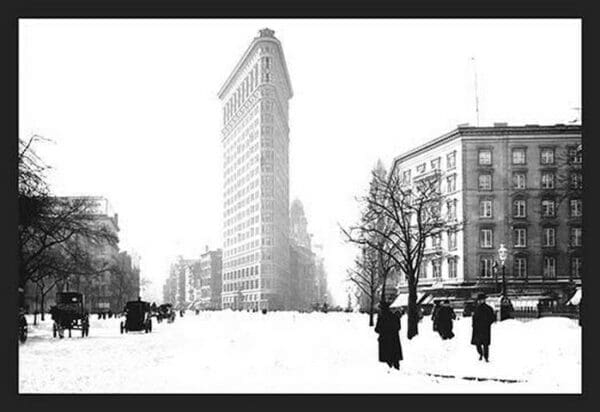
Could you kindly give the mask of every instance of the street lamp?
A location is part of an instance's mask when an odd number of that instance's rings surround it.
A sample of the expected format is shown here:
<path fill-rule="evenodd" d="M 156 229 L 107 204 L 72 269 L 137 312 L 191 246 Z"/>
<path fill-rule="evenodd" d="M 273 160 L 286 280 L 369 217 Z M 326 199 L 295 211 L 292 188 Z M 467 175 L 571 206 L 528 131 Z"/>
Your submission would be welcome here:
<path fill-rule="evenodd" d="M 507 250 L 503 243 L 501 244 L 498 250 L 498 255 L 500 262 L 502 265 L 502 294 L 500 304 L 500 321 L 511 317 L 512 305 L 510 301 L 507 296 L 506 286 L 505 271 L 505 263 L 507 256 Z"/>
<path fill-rule="evenodd" d="M 500 246 L 498 250 L 498 254 L 500 262 L 502 266 L 502 297 L 506 296 L 506 291 L 505 270 L 505 263 L 507 256 L 507 250 L 504 244 L 500 244 Z"/>

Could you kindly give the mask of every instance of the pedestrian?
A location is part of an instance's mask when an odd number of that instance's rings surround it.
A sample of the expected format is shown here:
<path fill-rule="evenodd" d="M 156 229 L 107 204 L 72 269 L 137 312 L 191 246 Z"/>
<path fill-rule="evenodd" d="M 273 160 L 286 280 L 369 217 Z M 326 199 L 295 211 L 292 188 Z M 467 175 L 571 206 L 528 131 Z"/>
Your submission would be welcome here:
<path fill-rule="evenodd" d="M 485 303 L 486 295 L 481 292 L 477 297 L 477 305 L 473 313 L 472 320 L 472 337 L 471 344 L 475 345 L 479 356 L 479 360 L 485 359 L 486 362 L 489 362 L 489 346 L 491 342 L 491 325 L 496 319 L 493 308 Z"/>
<path fill-rule="evenodd" d="M 399 369 L 399 362 L 403 359 L 401 345 L 399 335 L 399 331 L 401 327 L 400 322 L 400 316 L 391 312 L 387 302 L 381 302 L 378 316 L 375 328 L 375 332 L 379 334 L 378 340 L 379 352 L 379 361 L 387 363 L 389 367 L 394 367 L 395 369 Z"/>
<path fill-rule="evenodd" d="M 441 307 L 440 302 L 439 300 L 435 300 L 434 307 L 432 311 L 431 322 L 432 320 L 432 327 L 434 332 L 438 330 L 437 317 L 438 313 Z"/>
<path fill-rule="evenodd" d="M 443 340 L 451 339 L 455 336 L 453 332 L 453 320 L 456 319 L 456 315 L 452 308 L 448 299 L 445 299 L 439 309 L 436 316 L 437 330 L 439 334 Z"/>

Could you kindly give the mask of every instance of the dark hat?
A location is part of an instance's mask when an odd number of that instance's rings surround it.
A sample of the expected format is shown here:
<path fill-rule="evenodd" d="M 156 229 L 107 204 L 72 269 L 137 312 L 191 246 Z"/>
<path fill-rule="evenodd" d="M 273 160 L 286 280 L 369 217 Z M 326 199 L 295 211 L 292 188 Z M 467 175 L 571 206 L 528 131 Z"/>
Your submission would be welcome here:
<path fill-rule="evenodd" d="M 484 293 L 479 293 L 477 296 L 477 300 L 483 300 L 487 298 L 486 294 Z"/>

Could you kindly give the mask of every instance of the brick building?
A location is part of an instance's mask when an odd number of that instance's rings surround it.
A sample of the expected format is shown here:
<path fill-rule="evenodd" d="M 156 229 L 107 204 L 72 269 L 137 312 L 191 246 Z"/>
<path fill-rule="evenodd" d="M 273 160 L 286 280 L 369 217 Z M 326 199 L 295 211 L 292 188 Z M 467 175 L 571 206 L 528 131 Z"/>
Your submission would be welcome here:
<path fill-rule="evenodd" d="M 422 177 L 434 174 L 439 177 L 444 198 L 442 209 L 448 216 L 447 229 L 427 240 L 424 261 L 419 278 L 419 292 L 437 296 L 469 299 L 480 291 L 492 293 L 500 291 L 502 269 L 498 262 L 498 249 L 502 243 L 508 250 L 505 271 L 509 296 L 546 296 L 563 303 L 581 283 L 583 258 L 582 231 L 582 130 L 580 125 L 540 126 L 536 125 L 514 126 L 498 123 L 491 127 L 461 126 L 394 159 L 392 169 L 410 184 Z M 402 276 L 398 287 L 400 293 L 407 293 L 406 280 Z"/>

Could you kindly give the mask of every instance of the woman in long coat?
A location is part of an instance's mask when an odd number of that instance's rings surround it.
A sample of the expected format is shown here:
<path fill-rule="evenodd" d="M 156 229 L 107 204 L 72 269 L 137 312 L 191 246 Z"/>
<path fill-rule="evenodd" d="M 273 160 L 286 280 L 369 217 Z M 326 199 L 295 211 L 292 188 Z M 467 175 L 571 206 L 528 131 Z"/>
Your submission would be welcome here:
<path fill-rule="evenodd" d="M 478 353 L 480 355 L 479 360 L 485 359 L 487 363 L 489 360 L 489 346 L 491 343 L 491 324 L 496 321 L 494 311 L 490 306 L 485 303 L 486 296 L 483 294 L 478 294 L 477 301 L 478 304 L 473 313 L 472 318 L 472 335 L 471 344 L 475 345 Z"/>
<path fill-rule="evenodd" d="M 390 311 L 388 303 L 382 301 L 380 312 L 378 316 L 375 328 L 375 332 L 379 334 L 378 340 L 379 344 L 379 361 L 387 363 L 391 367 L 399 369 L 399 362 L 403 359 L 401 346 L 399 337 L 400 323 L 400 317 Z"/>

